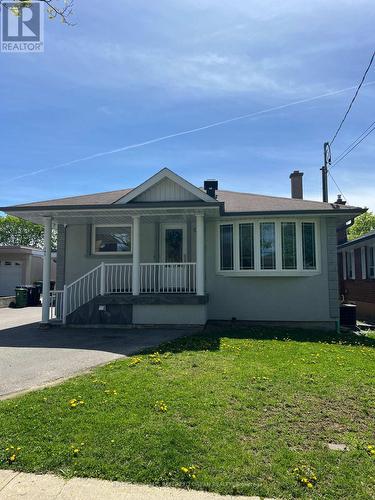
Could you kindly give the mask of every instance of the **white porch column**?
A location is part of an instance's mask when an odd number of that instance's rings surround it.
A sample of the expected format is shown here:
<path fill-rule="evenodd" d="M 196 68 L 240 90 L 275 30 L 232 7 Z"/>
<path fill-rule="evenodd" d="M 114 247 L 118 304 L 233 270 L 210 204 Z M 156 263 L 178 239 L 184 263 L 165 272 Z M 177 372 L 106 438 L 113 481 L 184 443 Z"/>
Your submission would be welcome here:
<path fill-rule="evenodd" d="M 140 291 L 140 216 L 133 216 L 133 243 L 132 241 L 133 249 L 133 256 L 132 279 L 132 291 L 133 295 L 139 295 Z"/>
<path fill-rule="evenodd" d="M 44 217 L 44 246 L 43 269 L 43 291 L 42 314 L 42 323 L 47 324 L 49 320 L 50 286 L 51 262 L 51 239 L 52 221 L 51 217 Z"/>
<path fill-rule="evenodd" d="M 204 287 L 205 275 L 205 266 L 204 243 L 204 215 L 198 213 L 196 216 L 196 295 L 204 295 L 205 293 Z"/>

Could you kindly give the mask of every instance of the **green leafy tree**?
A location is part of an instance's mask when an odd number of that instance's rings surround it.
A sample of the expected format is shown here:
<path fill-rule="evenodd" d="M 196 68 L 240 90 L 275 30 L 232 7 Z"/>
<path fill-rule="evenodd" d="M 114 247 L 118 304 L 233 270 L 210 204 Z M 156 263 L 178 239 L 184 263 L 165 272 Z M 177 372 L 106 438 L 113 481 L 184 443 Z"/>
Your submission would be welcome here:
<path fill-rule="evenodd" d="M 348 240 L 352 240 L 364 235 L 370 231 L 375 229 L 375 214 L 370 211 L 367 211 L 361 215 L 356 218 L 354 224 L 349 228 L 348 233 Z"/>
<path fill-rule="evenodd" d="M 27 246 L 37 248 L 43 248 L 43 239 L 44 231 L 43 226 L 13 216 L 7 215 L 3 217 L 0 217 L 0 246 L 10 245 L 11 246 Z M 52 249 L 56 250 L 57 244 L 57 240 L 55 230 L 52 233 Z"/>
<path fill-rule="evenodd" d="M 74 0 L 39 0 L 46 5 L 48 18 L 52 20 L 58 18 L 60 19 L 62 23 L 67 24 L 72 26 L 73 24 L 69 19 L 73 12 L 73 8 Z M 23 9 L 28 7 L 32 4 L 32 0 L 0 0 L 0 5 L 10 9 L 12 13 L 16 16 L 20 16 Z M 11 1 L 13 5 L 10 8 L 8 5 Z"/>

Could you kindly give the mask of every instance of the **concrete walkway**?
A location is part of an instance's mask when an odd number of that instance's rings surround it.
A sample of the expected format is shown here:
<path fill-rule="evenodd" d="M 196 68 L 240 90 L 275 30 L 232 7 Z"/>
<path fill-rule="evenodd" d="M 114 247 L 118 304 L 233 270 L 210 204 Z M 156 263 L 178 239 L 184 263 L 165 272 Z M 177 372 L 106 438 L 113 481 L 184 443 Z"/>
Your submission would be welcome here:
<path fill-rule="evenodd" d="M 222 496 L 217 494 L 173 488 L 144 486 L 118 482 L 112 482 L 93 479 L 87 479 L 75 478 L 67 480 L 49 474 L 41 475 L 21 473 L 10 471 L 0 470 L 0 500 L 22 499 L 33 500 L 104 500 L 120 499 L 133 500 L 260 500 L 260 497 L 235 496 Z"/>

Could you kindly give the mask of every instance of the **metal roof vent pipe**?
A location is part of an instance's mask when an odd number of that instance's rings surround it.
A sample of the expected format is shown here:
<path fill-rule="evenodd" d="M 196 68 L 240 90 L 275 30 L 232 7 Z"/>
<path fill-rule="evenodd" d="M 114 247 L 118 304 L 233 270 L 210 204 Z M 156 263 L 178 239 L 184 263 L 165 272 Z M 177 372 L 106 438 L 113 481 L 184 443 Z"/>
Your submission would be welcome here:
<path fill-rule="evenodd" d="M 297 170 L 296 170 L 290 174 L 291 184 L 291 197 L 294 199 L 303 199 L 303 185 L 302 178 L 304 174 L 301 172 Z"/>
<path fill-rule="evenodd" d="M 335 204 L 342 205 L 346 205 L 346 201 L 342 199 L 342 197 L 339 193 L 337 196 L 337 201 L 336 199 Z"/>
<path fill-rule="evenodd" d="M 218 181 L 216 180 L 210 179 L 204 181 L 204 189 L 209 196 L 215 199 L 216 199 L 216 192 L 218 188 Z"/>

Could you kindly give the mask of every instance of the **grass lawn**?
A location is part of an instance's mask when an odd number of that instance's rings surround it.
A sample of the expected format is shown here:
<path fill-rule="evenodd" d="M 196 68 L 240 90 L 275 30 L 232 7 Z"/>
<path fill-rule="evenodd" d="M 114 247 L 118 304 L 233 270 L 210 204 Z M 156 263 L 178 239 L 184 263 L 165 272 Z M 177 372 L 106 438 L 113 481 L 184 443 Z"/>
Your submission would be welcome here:
<path fill-rule="evenodd" d="M 67 476 L 85 476 L 142 483 L 189 487 L 227 494 L 255 495 L 288 498 L 375 499 L 375 457 L 366 446 L 375 444 L 375 339 L 370 337 L 330 336 L 323 332 L 250 328 L 207 333 L 171 342 L 160 347 L 159 354 L 144 353 L 134 358 L 117 361 L 59 385 L 0 403 L 0 467 L 35 472 L 53 472 Z M 326 445 L 331 442 L 348 445 L 348 451 L 329 451 Z M 312 483 L 311 489 L 298 480 L 305 476 Z M 294 468 L 307 466 L 300 478 Z M 22 447 L 19 451 L 5 450 L 9 446 Z M 14 453 L 15 459 L 11 464 L 5 459 Z M 195 470 L 180 470 L 195 465 Z"/>

